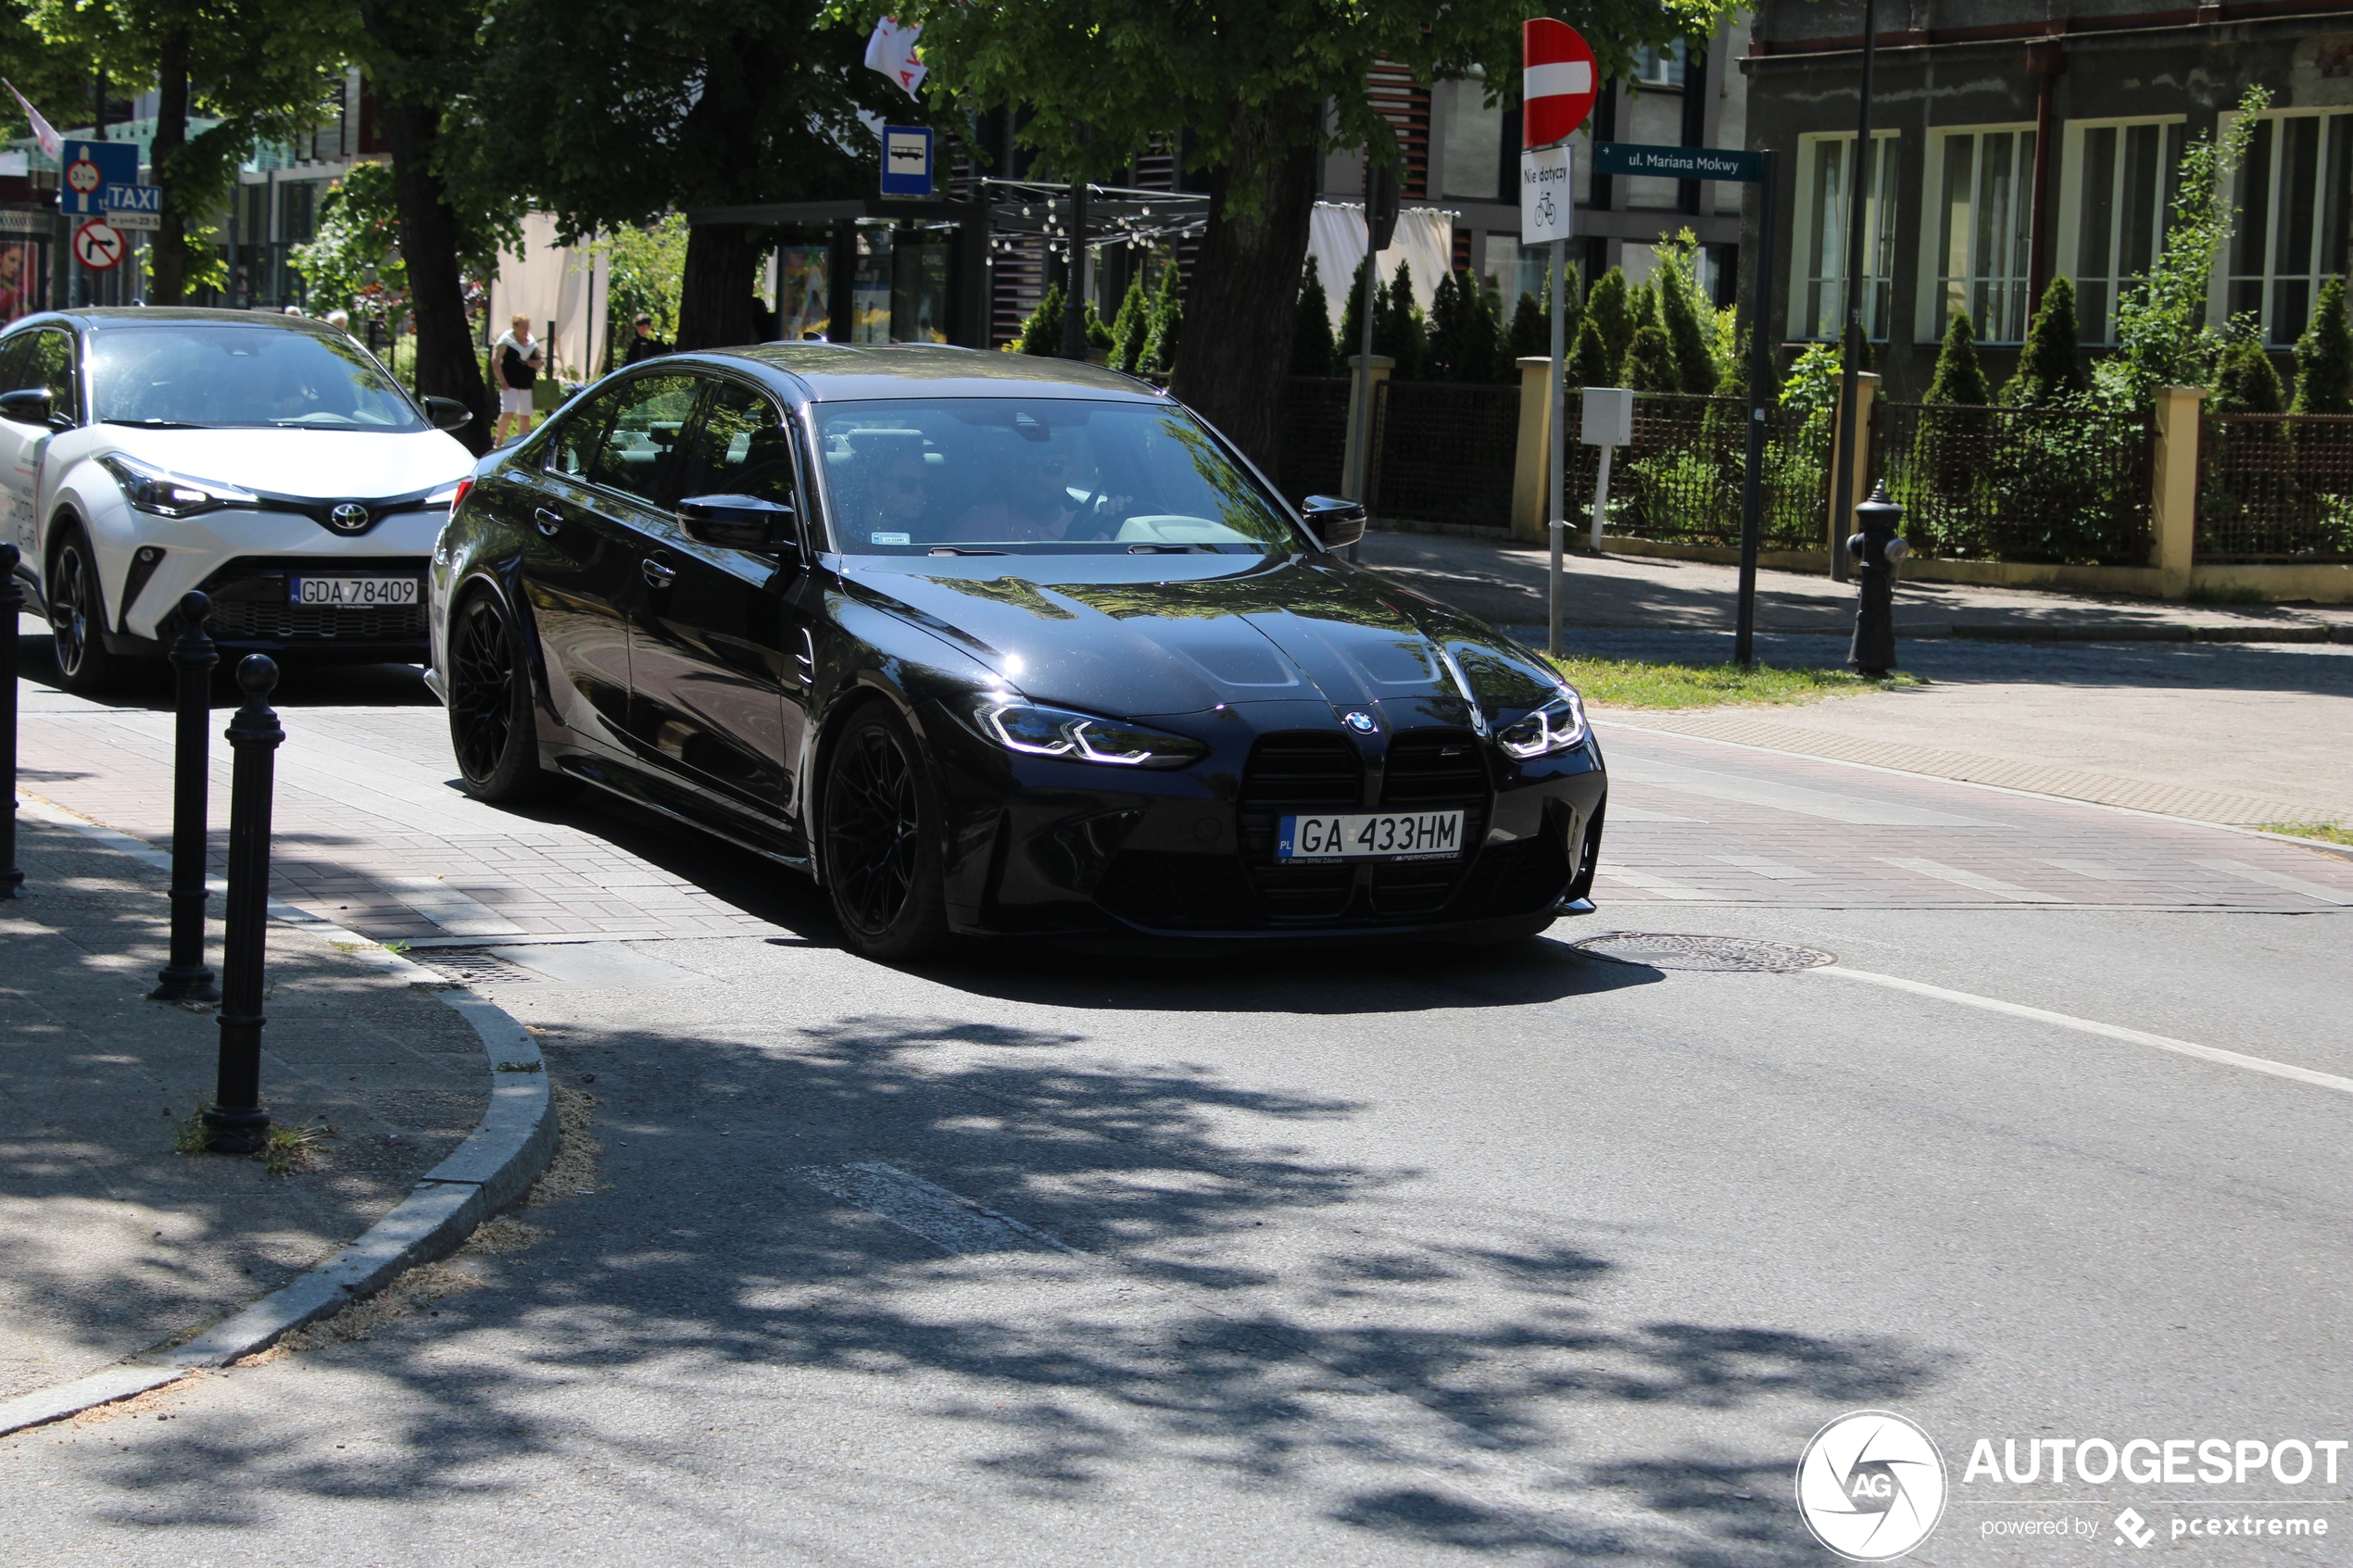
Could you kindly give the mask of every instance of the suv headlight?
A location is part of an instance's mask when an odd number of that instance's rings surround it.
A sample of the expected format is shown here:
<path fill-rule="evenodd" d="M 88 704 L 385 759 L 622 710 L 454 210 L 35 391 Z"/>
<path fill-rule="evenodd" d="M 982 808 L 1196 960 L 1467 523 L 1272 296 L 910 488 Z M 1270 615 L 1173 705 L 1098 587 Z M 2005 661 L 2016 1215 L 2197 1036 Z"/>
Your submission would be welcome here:
<path fill-rule="evenodd" d="M 1000 696 L 987 696 L 977 700 L 971 710 L 974 722 L 983 735 L 1013 752 L 1115 766 L 1169 769 L 1185 767 L 1207 755 L 1208 747 L 1199 741 L 1129 722 L 1051 708 Z"/>
<path fill-rule="evenodd" d="M 1571 749 L 1584 743 L 1589 731 L 1581 700 L 1574 690 L 1563 683 L 1557 697 L 1497 732 L 1497 743 L 1513 758 L 1524 760 Z"/>
<path fill-rule="evenodd" d="M 176 474 L 118 452 L 102 456 L 98 460 L 116 479 L 134 509 L 168 518 L 182 519 L 233 506 L 258 505 L 258 495 L 233 485 Z"/>

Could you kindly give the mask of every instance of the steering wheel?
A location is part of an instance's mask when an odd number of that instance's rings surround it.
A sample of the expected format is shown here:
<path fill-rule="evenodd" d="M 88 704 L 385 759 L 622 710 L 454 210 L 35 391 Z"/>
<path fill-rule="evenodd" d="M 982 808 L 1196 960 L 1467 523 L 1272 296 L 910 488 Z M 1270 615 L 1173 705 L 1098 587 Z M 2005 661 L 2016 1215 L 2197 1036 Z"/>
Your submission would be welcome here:
<path fill-rule="evenodd" d="M 1066 527 L 1063 538 L 1067 541 L 1111 539 L 1121 521 L 1108 503 L 1113 499 L 1100 487 L 1082 502 L 1077 514 Z"/>

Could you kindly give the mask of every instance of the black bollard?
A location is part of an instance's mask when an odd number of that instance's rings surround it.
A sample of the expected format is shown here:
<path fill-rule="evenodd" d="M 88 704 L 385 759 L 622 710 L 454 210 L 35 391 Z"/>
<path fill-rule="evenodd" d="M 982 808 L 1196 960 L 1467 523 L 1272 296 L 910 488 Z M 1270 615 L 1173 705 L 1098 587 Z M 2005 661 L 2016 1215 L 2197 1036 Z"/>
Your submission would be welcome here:
<path fill-rule="evenodd" d="M 224 734 L 234 748 L 221 1002 L 219 1012 L 220 1053 L 216 1103 L 203 1113 L 212 1150 L 250 1154 L 261 1148 L 270 1120 L 259 1103 L 260 1033 L 266 1022 L 262 1014 L 274 748 L 285 738 L 275 712 L 266 704 L 277 681 L 277 667 L 270 658 L 256 653 L 241 660 L 235 675 L 247 698 Z"/>
<path fill-rule="evenodd" d="M 1892 594 L 1896 567 L 1908 552 L 1908 545 L 1895 533 L 1903 516 L 1902 508 L 1889 498 L 1883 480 L 1875 486 L 1869 498 L 1854 509 L 1858 531 L 1846 543 L 1855 561 L 1858 590 L 1858 609 L 1847 662 L 1853 669 L 1874 677 L 1885 676 L 1896 667 Z"/>
<path fill-rule="evenodd" d="M 0 828 L 0 898 L 19 897 L 25 879 L 17 860 L 18 651 L 18 619 L 28 598 L 15 573 L 21 555 L 14 544 L 0 544 L 0 790 L 6 790 L 8 810 Z"/>
<path fill-rule="evenodd" d="M 170 947 L 169 960 L 151 1000 L 219 1002 L 214 972 L 204 964 L 208 831 L 209 700 L 211 677 L 220 655 L 205 628 L 210 603 L 201 592 L 184 594 L 179 608 L 182 630 L 168 657 L 177 671 Z"/>

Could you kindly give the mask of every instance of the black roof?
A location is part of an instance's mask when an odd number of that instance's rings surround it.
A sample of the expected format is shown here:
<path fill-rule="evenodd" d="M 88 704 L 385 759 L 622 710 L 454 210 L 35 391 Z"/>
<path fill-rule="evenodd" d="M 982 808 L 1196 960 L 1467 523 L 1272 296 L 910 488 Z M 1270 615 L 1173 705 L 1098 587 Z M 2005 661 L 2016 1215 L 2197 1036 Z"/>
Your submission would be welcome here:
<path fill-rule="evenodd" d="M 176 324 L 264 326 L 315 333 L 340 333 L 340 330 L 321 320 L 268 311 L 197 307 L 105 307 L 47 311 L 29 316 L 8 325 L 11 331 L 36 323 L 64 324 L 100 330 L 116 327 L 151 327 Z"/>
<path fill-rule="evenodd" d="M 784 372 L 802 384 L 812 401 L 852 401 L 912 396 L 1038 396 L 1096 400 L 1155 400 L 1165 395 L 1146 381 L 1084 361 L 932 345 L 840 345 L 803 341 L 692 353 L 679 358 L 745 361 Z"/>

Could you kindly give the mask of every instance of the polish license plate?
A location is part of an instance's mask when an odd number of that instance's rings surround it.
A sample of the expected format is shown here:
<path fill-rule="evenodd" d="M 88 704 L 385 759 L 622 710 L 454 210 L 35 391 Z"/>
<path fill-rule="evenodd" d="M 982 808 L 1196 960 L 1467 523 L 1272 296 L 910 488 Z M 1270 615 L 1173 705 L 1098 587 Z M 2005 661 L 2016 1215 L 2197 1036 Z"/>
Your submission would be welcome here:
<path fill-rule="evenodd" d="M 1464 811 L 1450 811 L 1284 816 L 1281 820 L 1277 859 L 1286 861 L 1317 861 L 1371 859 L 1389 861 L 1453 859 L 1463 855 Z"/>
<path fill-rule="evenodd" d="M 419 599 L 420 581 L 413 577 L 365 578 L 297 577 L 289 580 L 289 603 L 301 606 L 362 608 L 416 605 Z"/>

